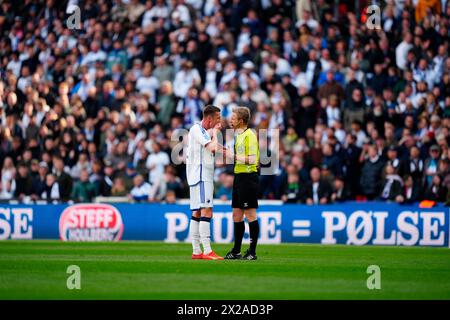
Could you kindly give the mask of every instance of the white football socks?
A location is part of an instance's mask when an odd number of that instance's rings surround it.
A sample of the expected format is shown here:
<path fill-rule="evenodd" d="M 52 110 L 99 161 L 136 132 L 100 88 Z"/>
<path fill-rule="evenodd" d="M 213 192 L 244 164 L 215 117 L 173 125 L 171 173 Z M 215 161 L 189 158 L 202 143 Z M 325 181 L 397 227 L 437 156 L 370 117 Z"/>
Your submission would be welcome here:
<path fill-rule="evenodd" d="M 201 220 L 199 224 L 199 230 L 201 242 L 203 246 L 204 252 L 202 252 L 206 255 L 208 254 L 212 251 L 211 247 L 210 238 L 210 221 L 207 221 Z"/>
<path fill-rule="evenodd" d="M 189 232 L 190 237 L 192 242 L 193 252 L 193 254 L 200 254 L 202 253 L 200 245 L 200 237 L 199 228 L 200 222 L 195 220 L 191 219 L 190 223 Z"/>

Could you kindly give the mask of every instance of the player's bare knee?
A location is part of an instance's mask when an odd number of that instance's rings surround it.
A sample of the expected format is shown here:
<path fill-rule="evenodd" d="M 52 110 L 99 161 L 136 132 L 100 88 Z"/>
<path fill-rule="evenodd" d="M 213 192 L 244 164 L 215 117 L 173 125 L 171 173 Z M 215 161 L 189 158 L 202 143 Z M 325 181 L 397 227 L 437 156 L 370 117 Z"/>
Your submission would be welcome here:
<path fill-rule="evenodd" d="M 202 208 L 201 211 L 201 215 L 202 217 L 206 217 L 211 218 L 213 214 L 212 208 Z"/>
<path fill-rule="evenodd" d="M 194 210 L 196 211 L 192 211 L 192 216 L 196 218 L 200 218 L 201 216 L 200 210 Z"/>

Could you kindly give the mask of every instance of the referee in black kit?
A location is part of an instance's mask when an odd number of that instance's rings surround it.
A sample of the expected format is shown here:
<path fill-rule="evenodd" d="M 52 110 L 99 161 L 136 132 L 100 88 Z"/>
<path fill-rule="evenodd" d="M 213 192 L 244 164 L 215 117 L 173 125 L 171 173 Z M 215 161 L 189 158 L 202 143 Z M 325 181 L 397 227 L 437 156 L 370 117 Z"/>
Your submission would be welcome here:
<path fill-rule="evenodd" d="M 228 259 L 234 259 L 257 260 L 256 247 L 259 234 L 259 223 L 257 217 L 256 210 L 258 207 L 259 179 L 258 171 L 259 163 L 259 149 L 257 137 L 255 133 L 248 126 L 250 118 L 250 110 L 245 107 L 238 107 L 233 109 L 231 119 L 231 125 L 235 132 L 235 138 L 234 153 L 228 149 L 225 150 L 227 158 L 234 158 L 234 180 L 232 198 L 232 202 L 234 226 L 234 248 L 223 258 Z M 241 252 L 241 247 L 245 229 L 244 214 L 249 224 L 250 236 L 250 247 L 242 257 Z"/>

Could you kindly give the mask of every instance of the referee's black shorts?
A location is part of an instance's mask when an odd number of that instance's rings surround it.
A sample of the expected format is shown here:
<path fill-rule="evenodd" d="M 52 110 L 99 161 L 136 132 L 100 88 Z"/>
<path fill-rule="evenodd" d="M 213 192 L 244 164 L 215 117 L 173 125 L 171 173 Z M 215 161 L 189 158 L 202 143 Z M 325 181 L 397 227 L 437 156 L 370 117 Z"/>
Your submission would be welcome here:
<path fill-rule="evenodd" d="M 259 181 L 259 176 L 257 172 L 253 173 L 245 173 L 235 174 L 234 178 L 232 198 L 232 208 L 249 209 L 258 208 Z"/>

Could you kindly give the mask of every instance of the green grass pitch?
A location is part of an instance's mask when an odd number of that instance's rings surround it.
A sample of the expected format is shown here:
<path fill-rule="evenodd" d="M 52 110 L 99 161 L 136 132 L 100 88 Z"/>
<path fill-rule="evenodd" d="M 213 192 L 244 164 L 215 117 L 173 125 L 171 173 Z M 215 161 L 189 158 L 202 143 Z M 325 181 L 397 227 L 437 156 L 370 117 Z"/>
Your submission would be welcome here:
<path fill-rule="evenodd" d="M 359 246 L 286 244 L 280 245 L 258 245 L 258 261 L 206 261 L 190 259 L 190 244 L 172 244 L 153 242 L 83 243 L 52 241 L 34 241 L 0 241 L 0 299 L 228 299 L 450 299 L 450 250 L 446 248 Z M 66 272 L 69 265 L 78 265 L 81 270 L 81 290 L 68 290 L 66 284 L 68 276 Z M 366 272 L 369 265 L 378 265 L 381 269 L 381 290 L 369 290 L 365 284 L 369 276 Z M 226 253 L 230 245 L 212 244 L 215 251 L 222 255 Z"/>

